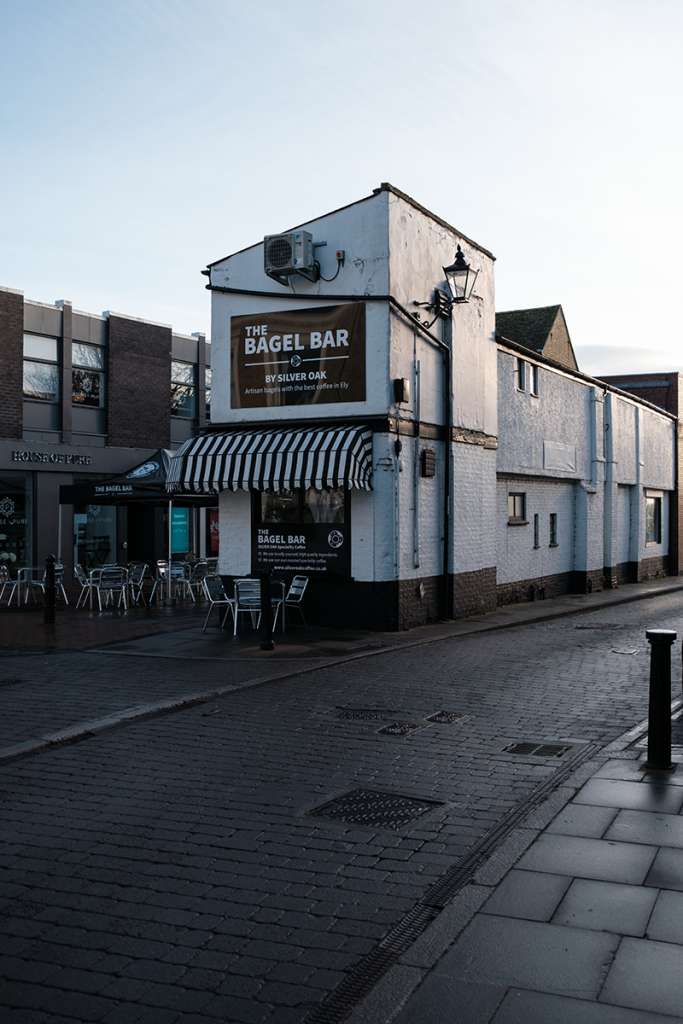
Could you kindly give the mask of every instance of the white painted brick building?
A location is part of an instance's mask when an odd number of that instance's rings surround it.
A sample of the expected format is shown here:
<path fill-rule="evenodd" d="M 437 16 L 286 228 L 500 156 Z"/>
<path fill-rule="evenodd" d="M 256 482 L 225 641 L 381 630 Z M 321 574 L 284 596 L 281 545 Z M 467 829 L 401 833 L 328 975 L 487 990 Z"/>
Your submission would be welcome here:
<path fill-rule="evenodd" d="M 272 271 L 269 239 L 208 266 L 212 298 L 212 432 L 183 446 L 175 458 L 177 490 L 220 490 L 221 574 L 234 579 L 270 566 L 287 580 L 298 570 L 310 577 L 309 617 L 314 621 L 387 629 L 405 628 L 446 616 L 464 616 L 493 609 L 498 603 L 597 588 L 668 571 L 669 497 L 676 489 L 676 416 L 579 373 L 560 306 L 495 315 L 493 255 L 386 183 L 369 197 L 277 236 L 276 243 L 312 244 L 317 265 L 307 274 Z M 435 318 L 436 289 L 447 291 L 444 268 L 452 264 L 458 245 L 477 276 L 471 297 Z M 345 452 L 332 469 L 323 451 Z"/>

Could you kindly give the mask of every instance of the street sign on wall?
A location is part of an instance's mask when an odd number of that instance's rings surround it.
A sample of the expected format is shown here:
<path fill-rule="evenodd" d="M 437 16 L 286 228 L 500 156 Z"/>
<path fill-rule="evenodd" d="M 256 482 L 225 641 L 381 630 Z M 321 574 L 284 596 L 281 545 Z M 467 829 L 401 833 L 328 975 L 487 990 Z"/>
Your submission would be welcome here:
<path fill-rule="evenodd" d="M 365 362 L 365 303 L 358 303 L 231 317 L 231 409 L 359 402 L 366 399 Z"/>

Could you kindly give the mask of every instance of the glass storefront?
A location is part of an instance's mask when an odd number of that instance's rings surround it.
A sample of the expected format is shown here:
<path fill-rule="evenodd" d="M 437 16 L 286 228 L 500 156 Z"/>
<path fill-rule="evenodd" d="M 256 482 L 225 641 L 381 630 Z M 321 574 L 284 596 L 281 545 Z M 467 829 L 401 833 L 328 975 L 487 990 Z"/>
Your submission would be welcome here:
<path fill-rule="evenodd" d="M 74 506 L 74 564 L 80 564 L 86 571 L 116 562 L 116 507 L 96 504 Z"/>
<path fill-rule="evenodd" d="M 0 563 L 8 568 L 12 576 L 16 576 L 16 569 L 33 564 L 33 474 L 19 471 L 1 471 L 0 476 Z"/>

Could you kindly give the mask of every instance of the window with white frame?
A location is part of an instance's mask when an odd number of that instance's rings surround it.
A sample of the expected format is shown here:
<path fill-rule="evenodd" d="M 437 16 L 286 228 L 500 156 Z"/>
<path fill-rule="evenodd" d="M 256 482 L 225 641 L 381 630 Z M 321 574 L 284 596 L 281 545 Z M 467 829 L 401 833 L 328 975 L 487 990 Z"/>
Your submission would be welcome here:
<path fill-rule="evenodd" d="M 517 525 L 526 524 L 526 494 L 521 492 L 510 492 L 508 495 L 508 520 L 509 524 Z"/>
<path fill-rule="evenodd" d="M 539 366 L 535 364 L 531 366 L 531 394 L 536 397 L 540 396 L 539 395 L 539 374 L 540 370 Z"/>
<path fill-rule="evenodd" d="M 646 545 L 656 545 L 661 544 L 662 536 L 662 496 L 646 495 Z"/>

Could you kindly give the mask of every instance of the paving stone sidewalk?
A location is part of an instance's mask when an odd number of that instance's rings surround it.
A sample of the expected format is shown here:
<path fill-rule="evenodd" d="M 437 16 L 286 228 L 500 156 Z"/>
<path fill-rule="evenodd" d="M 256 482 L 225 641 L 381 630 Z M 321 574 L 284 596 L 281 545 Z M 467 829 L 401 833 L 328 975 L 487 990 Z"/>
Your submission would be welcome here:
<path fill-rule="evenodd" d="M 668 593 L 643 601 L 511 630 L 457 636 L 422 647 L 403 648 L 345 663 L 306 664 L 307 673 L 232 691 L 219 699 L 8 764 L 0 770 L 1 803 L 0 1003 L 9 1022 L 227 1022 L 302 1023 L 412 910 L 426 888 L 574 753 L 590 742 L 607 745 L 645 716 L 647 700 L 647 627 L 677 628 L 683 609 L 681 593 Z M 0 709 L 10 717 L 27 707 L 25 725 L 63 691 L 114 695 L 191 681 L 198 686 L 241 667 L 236 663 L 179 661 L 64 652 L 6 659 L 26 671 L 26 682 L 0 688 Z M 333 819 L 315 814 L 333 799 L 359 788 L 418 801 L 425 812 L 398 827 Z M 559 757 L 514 754 L 504 748 L 522 740 L 570 747 Z M 41 684 L 30 671 L 46 664 L 50 673 Z"/>
<path fill-rule="evenodd" d="M 459 898 L 481 907 L 464 929 L 453 928 L 454 943 L 396 1015 L 390 1009 L 401 1002 L 401 984 L 406 987 L 424 965 L 418 950 L 407 953 L 392 979 L 383 980 L 384 1009 L 377 990 L 353 1019 L 356 1024 L 368 1019 L 399 1024 L 449 1024 L 460 1019 L 479 1024 L 668 1024 L 683 1018 L 683 748 L 678 747 L 676 773 L 643 771 L 644 754 L 635 747 L 606 762 L 529 846 L 497 886 L 487 885 L 484 871 Z"/>

